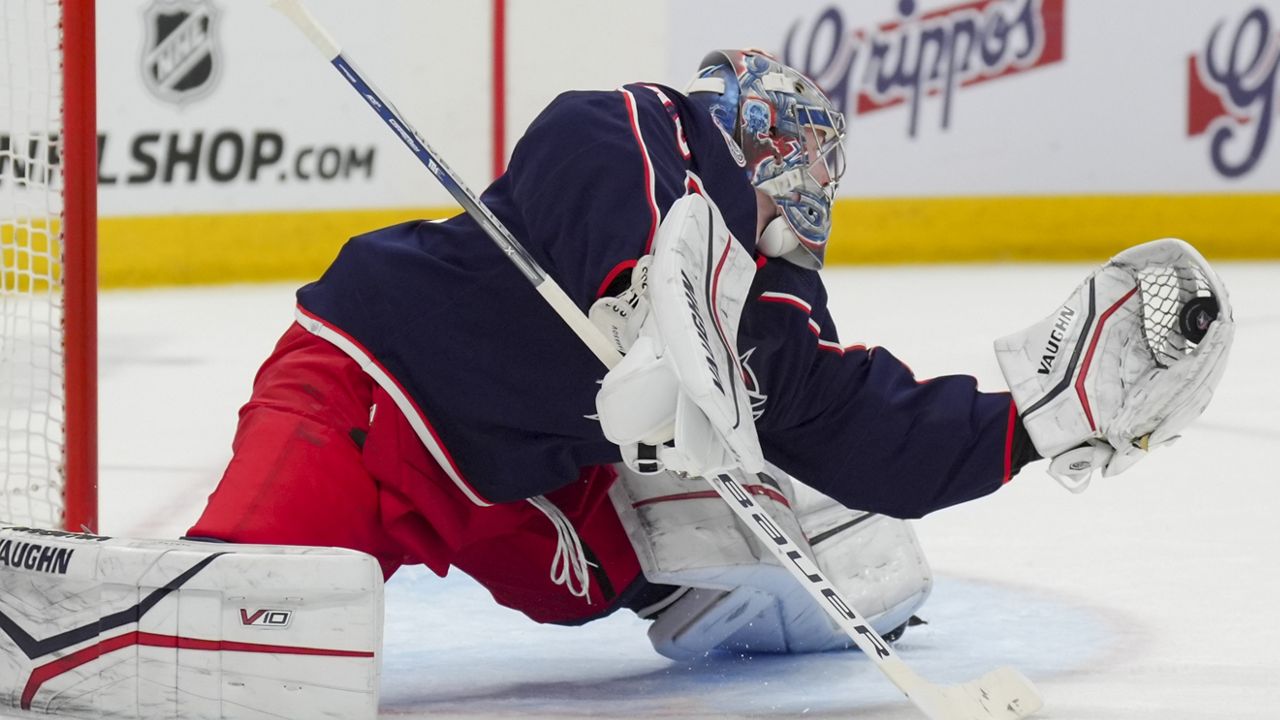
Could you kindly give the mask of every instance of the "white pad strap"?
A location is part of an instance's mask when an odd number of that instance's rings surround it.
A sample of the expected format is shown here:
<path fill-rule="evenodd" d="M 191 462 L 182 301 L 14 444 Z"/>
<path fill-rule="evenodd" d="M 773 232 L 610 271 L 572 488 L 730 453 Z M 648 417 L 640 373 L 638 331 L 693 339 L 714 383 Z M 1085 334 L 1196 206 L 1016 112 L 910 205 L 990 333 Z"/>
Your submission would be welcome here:
<path fill-rule="evenodd" d="M 550 580 L 557 585 L 563 585 L 572 596 L 586 599 L 587 604 L 591 603 L 589 595 L 590 577 L 587 558 L 580 537 L 572 524 L 559 508 L 543 496 L 536 496 L 528 499 L 529 503 L 543 513 L 556 529 L 557 535 L 557 546 L 550 570 Z"/>
<path fill-rule="evenodd" d="M 12 528 L 0 528 L 0 696 L 14 708 L 78 718 L 226 718 L 298 717 L 372 719 L 377 715 L 383 607 L 381 569 L 372 557 L 351 550 L 124 539 Z"/>

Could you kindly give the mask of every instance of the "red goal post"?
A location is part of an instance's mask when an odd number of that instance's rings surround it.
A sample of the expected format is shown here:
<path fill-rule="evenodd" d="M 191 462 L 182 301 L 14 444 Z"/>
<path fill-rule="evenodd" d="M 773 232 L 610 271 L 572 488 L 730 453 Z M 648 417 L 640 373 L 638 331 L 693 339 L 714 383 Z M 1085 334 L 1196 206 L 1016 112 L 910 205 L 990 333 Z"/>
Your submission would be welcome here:
<path fill-rule="evenodd" d="M 63 148 L 64 204 L 63 228 L 65 313 L 64 331 L 67 395 L 66 403 L 65 498 L 64 528 L 98 530 L 97 497 L 97 164 L 95 0 L 63 0 L 63 106 L 64 144 Z"/>
<path fill-rule="evenodd" d="M 0 213 L 0 474 L 0 523 L 97 531 L 97 269 L 95 0 L 3 0 L 0 34 L 9 67 L 0 73 Z"/>

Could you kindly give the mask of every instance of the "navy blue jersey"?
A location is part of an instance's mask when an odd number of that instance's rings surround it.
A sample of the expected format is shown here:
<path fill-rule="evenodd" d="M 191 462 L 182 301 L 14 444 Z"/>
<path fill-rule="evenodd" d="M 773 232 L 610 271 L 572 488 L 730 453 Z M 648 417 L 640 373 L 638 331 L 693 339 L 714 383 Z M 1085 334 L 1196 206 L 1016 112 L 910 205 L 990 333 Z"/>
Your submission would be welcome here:
<path fill-rule="evenodd" d="M 517 500 L 552 491 L 578 479 L 581 467 L 620 461 L 619 450 L 603 438 L 593 400 L 605 370 L 472 219 L 464 214 L 440 223 L 414 221 L 351 238 L 322 278 L 298 291 L 299 322 L 351 354 L 392 395 L 436 460 L 468 497 L 480 504 Z M 818 274 L 776 260 L 762 265 L 742 319 L 739 343 L 757 396 L 759 433 L 767 458 L 796 477 L 853 507 L 910 517 L 990 492 L 1010 474 L 1011 403 L 1008 394 L 979 394 L 969 378 L 942 378 L 921 385 L 888 351 L 840 347 Z M 672 89 L 654 85 L 629 85 L 617 91 L 563 93 L 538 116 L 514 149 L 507 171 L 483 193 L 482 200 L 581 309 L 617 289 L 636 260 L 648 251 L 666 209 L 686 192 L 688 172 L 696 175 L 737 239 L 755 255 L 756 197 L 728 139 L 702 110 Z"/>

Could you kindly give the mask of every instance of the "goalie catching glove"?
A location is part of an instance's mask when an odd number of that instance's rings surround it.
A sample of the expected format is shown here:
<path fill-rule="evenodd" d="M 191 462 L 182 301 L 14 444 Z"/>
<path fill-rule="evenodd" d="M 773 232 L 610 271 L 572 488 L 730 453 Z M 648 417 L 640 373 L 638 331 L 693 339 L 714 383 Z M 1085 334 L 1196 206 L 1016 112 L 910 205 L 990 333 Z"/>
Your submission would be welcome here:
<path fill-rule="evenodd" d="M 1163 239 L 1130 248 L 1090 275 L 1054 314 L 1027 329 L 995 341 L 996 355 L 1030 438 L 1041 455 L 1052 459 L 1049 472 L 1071 491 L 1082 492 L 1097 467 L 1108 477 L 1129 468 L 1153 448 L 1175 441 L 1179 432 L 1204 411 L 1221 377 L 1235 329 L 1228 294 L 1219 277 L 1195 249 L 1179 239 Z"/>
<path fill-rule="evenodd" d="M 692 192 L 673 204 L 658 231 L 651 256 L 644 258 L 633 272 L 633 287 L 618 297 L 599 300 L 588 314 L 626 354 L 622 361 L 607 373 L 595 400 L 604 436 L 620 447 L 626 465 L 645 475 L 666 470 L 702 477 L 737 467 L 754 474 L 764 467 L 736 345 L 738 323 L 756 268 L 748 252 L 733 238 L 712 201 Z"/>

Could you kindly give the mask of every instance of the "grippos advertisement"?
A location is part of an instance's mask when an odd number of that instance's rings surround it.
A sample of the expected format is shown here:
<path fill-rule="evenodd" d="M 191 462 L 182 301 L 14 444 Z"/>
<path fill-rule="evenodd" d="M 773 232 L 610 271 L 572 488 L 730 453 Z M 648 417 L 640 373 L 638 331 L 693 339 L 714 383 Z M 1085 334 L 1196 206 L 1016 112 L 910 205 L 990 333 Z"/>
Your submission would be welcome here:
<path fill-rule="evenodd" d="M 281 210 L 447 206 L 448 197 L 295 28 L 265 3 L 235 3 L 224 0 L 151 0 L 113 3 L 99 9 L 99 165 L 100 211 L 103 216 Z M 359 57 L 373 57 L 384 91 L 401 90 L 396 98 L 407 115 L 424 118 L 446 137 L 459 137 L 457 124 L 487 117 L 487 93 L 477 92 L 454 106 L 469 109 L 449 115 L 427 105 L 423 99 L 451 96 L 457 83 L 484 81 L 488 74 L 483 65 L 439 75 L 429 93 L 417 77 L 427 55 L 397 41 L 410 39 L 388 27 L 387 18 L 410 23 L 425 10 L 401 1 L 377 13 L 355 13 L 349 4 L 322 0 L 309 3 L 318 17 L 348 40 Z M 460 142 L 449 147 L 449 160 L 478 183 L 486 182 L 483 147 Z M 432 47 L 430 57 L 441 57 L 450 47 Z"/>
<path fill-rule="evenodd" d="M 672 68 L 692 68 L 710 47 L 761 47 L 812 76 L 848 116 L 851 170 L 841 191 L 858 197 L 1231 192 L 1280 190 L 1280 151 L 1272 150 L 1280 57 L 1280 1 L 1254 0 L 1211 2 L 1063 0 L 847 0 L 840 2 L 797 0 L 783 8 L 762 0 L 740 0 L 729 13 L 725 3 L 695 3 L 672 15 Z"/>
<path fill-rule="evenodd" d="M 941 7 L 927 12 L 920 11 L 915 0 L 901 0 L 896 7 L 898 16 L 873 28 L 846 27 L 848 21 L 838 7 L 830 6 L 805 22 L 796 22 L 787 31 L 781 54 L 784 61 L 814 77 L 845 114 L 857 117 L 901 106 L 906 116 L 906 136 L 916 138 L 919 132 L 921 106 L 927 98 L 938 98 L 937 125 L 948 130 L 959 90 L 1062 63 L 1064 52 L 1064 0 L 1021 0 L 1017 2 L 988 1 Z"/>

